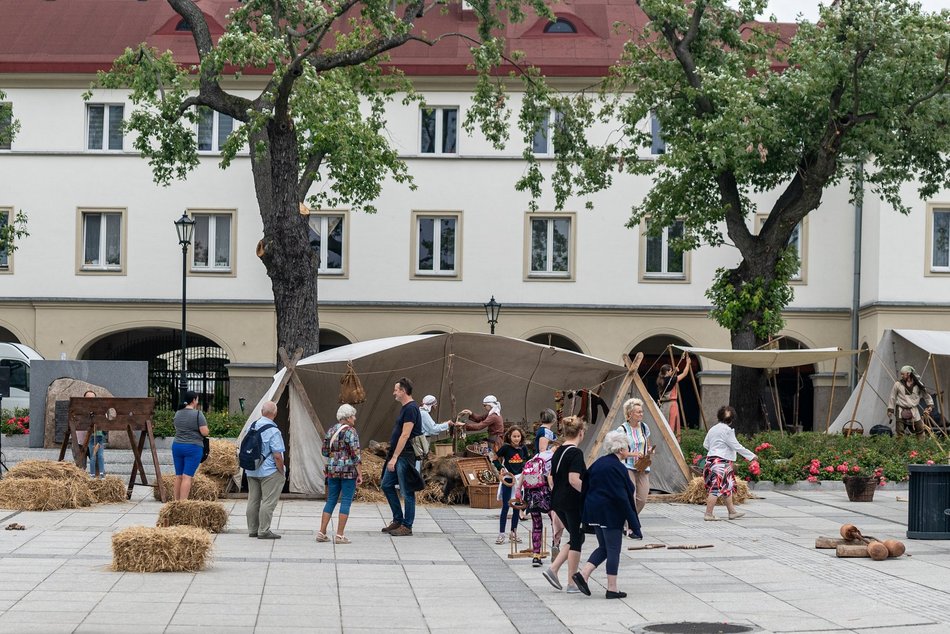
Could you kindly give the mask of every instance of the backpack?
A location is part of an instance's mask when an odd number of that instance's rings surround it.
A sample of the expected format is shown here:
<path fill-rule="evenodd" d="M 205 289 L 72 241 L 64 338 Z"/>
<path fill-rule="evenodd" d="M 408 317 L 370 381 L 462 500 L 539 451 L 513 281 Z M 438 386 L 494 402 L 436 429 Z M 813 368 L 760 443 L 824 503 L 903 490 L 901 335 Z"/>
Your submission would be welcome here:
<path fill-rule="evenodd" d="M 527 461 L 523 468 L 521 476 L 523 488 L 531 490 L 545 487 L 548 484 L 545 476 L 545 461 L 540 455 L 536 455 Z"/>
<path fill-rule="evenodd" d="M 242 469 L 254 471 L 258 469 L 268 456 L 264 455 L 261 434 L 265 430 L 272 428 L 276 428 L 276 424 L 270 423 L 257 427 L 256 421 L 249 429 L 242 440 L 238 454 L 239 464 Z"/>

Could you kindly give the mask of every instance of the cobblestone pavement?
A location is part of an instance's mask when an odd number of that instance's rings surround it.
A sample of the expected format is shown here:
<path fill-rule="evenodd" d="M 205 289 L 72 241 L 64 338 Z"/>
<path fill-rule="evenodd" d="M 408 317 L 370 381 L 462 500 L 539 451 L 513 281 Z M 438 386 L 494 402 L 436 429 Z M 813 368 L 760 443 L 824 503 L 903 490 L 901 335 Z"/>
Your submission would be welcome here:
<path fill-rule="evenodd" d="M 554 591 L 527 559 L 508 559 L 509 545 L 496 545 L 497 511 L 459 507 L 419 507 L 413 537 L 392 538 L 378 531 L 389 521 L 387 505 L 354 504 L 347 529 L 351 545 L 314 542 L 323 502 L 282 500 L 275 517 L 278 542 L 247 538 L 242 500 L 224 501 L 232 517 L 227 532 L 216 536 L 212 565 L 198 574 L 135 574 L 110 572 L 110 533 L 129 525 L 154 525 L 160 505 L 144 487 L 137 487 L 132 502 L 57 513 L 0 511 L 0 526 L 16 522 L 28 527 L 23 531 L 0 531 L 0 632 L 230 632 L 358 632 L 363 631 L 480 632 L 631 632 L 653 623 L 706 621 L 748 624 L 763 632 L 889 633 L 941 634 L 950 631 L 950 542 L 907 540 L 909 557 L 881 562 L 835 558 L 833 551 L 813 549 L 815 536 L 835 536 L 841 523 L 853 522 L 870 536 L 903 538 L 906 528 L 907 492 L 880 489 L 873 503 L 849 503 L 843 491 L 765 491 L 742 507 L 748 515 L 738 521 L 703 522 L 701 507 L 651 502 L 642 514 L 645 536 L 644 543 L 714 545 L 701 550 L 624 550 L 618 585 L 630 595 L 624 600 L 605 601 L 603 570 L 592 577 L 592 598 Z M 527 521 L 519 531 L 528 544 Z"/>

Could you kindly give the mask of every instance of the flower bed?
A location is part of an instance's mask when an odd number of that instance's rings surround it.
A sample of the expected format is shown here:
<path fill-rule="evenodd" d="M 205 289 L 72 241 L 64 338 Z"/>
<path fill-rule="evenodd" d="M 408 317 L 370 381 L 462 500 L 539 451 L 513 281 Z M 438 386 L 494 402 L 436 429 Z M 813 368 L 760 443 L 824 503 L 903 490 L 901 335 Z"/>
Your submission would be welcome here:
<path fill-rule="evenodd" d="M 889 481 L 903 482 L 908 479 L 908 464 L 923 464 L 946 463 L 947 455 L 933 439 L 918 441 L 915 437 L 863 436 L 849 436 L 809 432 L 783 435 L 777 432 L 762 432 L 751 437 L 738 435 L 739 441 L 758 455 L 758 461 L 750 463 L 740 458 L 736 463 L 736 475 L 750 482 L 761 481 L 789 484 L 801 480 L 812 482 L 839 481 L 846 476 L 862 475 L 877 478 L 882 486 Z M 684 430 L 681 444 L 684 456 L 695 464 L 706 454 L 702 444 L 705 434 L 703 430 Z"/>
<path fill-rule="evenodd" d="M 29 416 L 27 410 L 17 409 L 12 411 L 3 409 L 0 413 L 0 433 L 8 435 L 29 434 Z"/>

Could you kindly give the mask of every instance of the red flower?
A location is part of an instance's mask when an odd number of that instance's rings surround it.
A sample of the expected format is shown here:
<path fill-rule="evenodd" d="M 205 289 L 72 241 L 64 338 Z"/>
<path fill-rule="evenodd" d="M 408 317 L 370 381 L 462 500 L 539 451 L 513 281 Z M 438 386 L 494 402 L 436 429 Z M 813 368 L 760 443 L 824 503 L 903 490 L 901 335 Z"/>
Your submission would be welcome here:
<path fill-rule="evenodd" d="M 910 451 L 909 456 L 911 458 L 916 458 L 919 454 L 919 452 L 915 450 L 911 450 L 913 451 Z"/>
<path fill-rule="evenodd" d="M 853 473 L 857 473 L 861 471 L 861 470 L 860 466 L 854 465 L 851 469 L 851 470 Z"/>
<path fill-rule="evenodd" d="M 702 457 L 698 454 L 695 454 L 692 461 L 692 464 L 696 465 L 699 461 L 701 458 Z"/>
<path fill-rule="evenodd" d="M 756 461 L 752 461 L 749 465 L 749 470 L 751 474 L 756 476 L 760 475 L 761 471 L 760 464 Z"/>
<path fill-rule="evenodd" d="M 926 463 L 928 465 L 933 465 L 934 463 L 934 461 L 932 460 L 927 460 Z"/>
<path fill-rule="evenodd" d="M 834 473 L 834 467 L 830 466 L 828 466 L 824 468 L 825 471 L 829 473 Z"/>
<path fill-rule="evenodd" d="M 816 476 L 812 475 L 807 478 L 807 481 L 812 482 L 817 482 L 818 480 L 818 478 Z"/>
<path fill-rule="evenodd" d="M 809 471 L 812 475 L 816 475 L 819 474 L 819 467 L 813 464 L 810 468 Z"/>
<path fill-rule="evenodd" d="M 837 467 L 837 471 L 843 473 L 847 473 L 848 471 L 848 466 L 845 462 Z"/>

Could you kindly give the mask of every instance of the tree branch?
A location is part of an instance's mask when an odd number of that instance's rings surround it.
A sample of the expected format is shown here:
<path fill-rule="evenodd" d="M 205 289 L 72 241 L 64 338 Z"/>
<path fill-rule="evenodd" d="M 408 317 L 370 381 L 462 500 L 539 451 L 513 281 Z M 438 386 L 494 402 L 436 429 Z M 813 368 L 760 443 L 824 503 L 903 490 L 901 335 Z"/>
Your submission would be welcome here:
<path fill-rule="evenodd" d="M 299 201 L 303 201 L 314 181 L 319 170 L 326 153 L 321 151 L 314 154 L 307 160 L 298 183 L 297 196 Z"/>
<path fill-rule="evenodd" d="M 919 98 L 911 102 L 904 112 L 908 115 L 913 114 L 917 107 L 923 103 L 943 93 L 948 86 L 948 78 L 950 78 L 950 51 L 947 53 L 943 76 L 941 80 L 931 91 Z"/>

